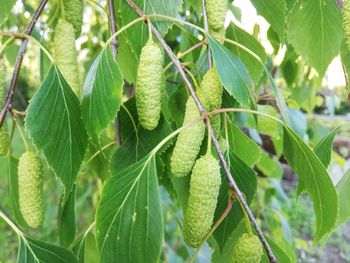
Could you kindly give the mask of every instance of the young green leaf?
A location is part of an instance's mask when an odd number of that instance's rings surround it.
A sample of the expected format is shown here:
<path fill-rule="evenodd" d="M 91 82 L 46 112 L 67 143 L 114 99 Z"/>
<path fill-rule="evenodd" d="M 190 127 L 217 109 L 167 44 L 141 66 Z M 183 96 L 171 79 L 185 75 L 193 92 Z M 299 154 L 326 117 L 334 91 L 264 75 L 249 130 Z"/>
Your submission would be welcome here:
<path fill-rule="evenodd" d="M 77 98 L 55 66 L 52 66 L 46 78 L 39 89 L 31 100 L 27 111 L 27 115 L 25 119 L 27 129 L 37 149 L 43 151 L 45 158 L 55 173 L 61 180 L 65 188 L 65 200 L 68 196 L 68 193 L 71 192 L 75 183 L 79 169 L 83 159 L 87 142 L 86 132 L 82 123 L 79 102 Z"/>

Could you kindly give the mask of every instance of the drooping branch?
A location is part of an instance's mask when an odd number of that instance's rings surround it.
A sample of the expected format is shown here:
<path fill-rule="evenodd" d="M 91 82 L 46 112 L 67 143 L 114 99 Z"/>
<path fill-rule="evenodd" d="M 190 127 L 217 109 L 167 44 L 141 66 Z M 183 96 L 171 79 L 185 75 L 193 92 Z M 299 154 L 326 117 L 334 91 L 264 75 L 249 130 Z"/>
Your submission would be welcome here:
<path fill-rule="evenodd" d="M 111 35 L 115 35 L 117 31 L 116 22 L 115 12 L 114 1 L 112 0 L 108 0 L 109 21 L 110 27 L 110 31 Z M 116 137 L 115 141 L 117 146 L 121 144 L 120 118 L 116 116 L 115 121 Z M 118 38 L 116 37 L 112 39 L 111 44 L 112 51 L 115 62 L 117 60 L 118 50 L 119 45 Z"/>
<path fill-rule="evenodd" d="M 6 98 L 4 106 L 0 113 L 0 128 L 1 128 L 5 119 L 7 113 L 11 105 L 14 95 L 17 83 L 18 78 L 23 60 L 27 45 L 28 45 L 28 39 L 22 39 L 22 42 L 19 51 L 18 51 L 14 70 L 9 89 Z M 25 35 L 30 35 L 35 27 L 36 23 L 48 1 L 49 0 L 42 0 L 39 5 L 32 18 L 32 19 L 27 27 L 24 32 Z"/>
<path fill-rule="evenodd" d="M 156 37 L 163 48 L 173 62 L 179 72 L 180 75 L 188 89 L 191 95 L 194 100 L 199 112 L 204 119 L 206 125 L 211 136 L 212 142 L 219 157 L 221 164 L 226 176 L 230 187 L 234 192 L 238 200 L 244 208 L 248 216 L 251 223 L 257 232 L 258 236 L 262 243 L 270 261 L 273 263 L 277 262 L 276 258 L 274 254 L 266 240 L 259 226 L 242 193 L 238 187 L 231 174 L 230 170 L 222 152 L 219 146 L 219 143 L 210 125 L 210 121 L 208 116 L 203 106 L 195 92 L 193 87 L 191 83 L 187 77 L 185 72 L 180 61 L 168 45 L 157 29 L 151 24 L 151 29 L 155 37 Z M 145 17 L 145 15 L 141 9 L 131 0 L 125 0 L 132 9 L 141 17 Z"/>

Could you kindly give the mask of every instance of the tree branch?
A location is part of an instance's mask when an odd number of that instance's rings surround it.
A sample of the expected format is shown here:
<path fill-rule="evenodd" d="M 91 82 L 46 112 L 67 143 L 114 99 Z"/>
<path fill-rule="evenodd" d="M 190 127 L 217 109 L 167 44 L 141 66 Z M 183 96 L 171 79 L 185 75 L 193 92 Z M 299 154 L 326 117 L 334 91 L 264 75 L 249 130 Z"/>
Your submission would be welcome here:
<path fill-rule="evenodd" d="M 232 176 L 229 168 L 221 150 L 220 149 L 218 141 L 213 131 L 210 127 L 210 121 L 208 116 L 203 106 L 195 92 L 191 83 L 187 77 L 183 69 L 180 61 L 173 52 L 164 39 L 155 27 L 151 23 L 151 28 L 153 33 L 160 43 L 178 70 L 180 75 L 188 89 L 191 95 L 194 100 L 199 112 L 204 119 L 204 120 L 209 132 L 216 151 L 218 155 L 231 189 L 233 190 L 242 206 L 243 206 L 262 243 L 270 261 L 270 262 L 275 263 L 277 261 L 259 226 L 242 193 L 238 187 Z M 125 0 L 134 11 L 141 17 L 145 16 L 142 10 L 131 0 Z"/>
<path fill-rule="evenodd" d="M 109 21 L 110 27 L 110 34 L 113 35 L 117 32 L 116 21 L 115 12 L 114 1 L 112 0 L 108 0 Z M 117 146 L 121 145 L 120 117 L 119 119 L 118 115 L 115 119 L 116 138 L 115 141 Z M 115 61 L 117 60 L 118 50 L 119 45 L 118 38 L 116 37 L 112 39 L 111 44 L 112 51 L 113 57 Z"/>
<path fill-rule="evenodd" d="M 0 128 L 1 128 L 5 119 L 7 113 L 11 105 L 14 95 L 16 87 L 17 81 L 20 71 L 24 56 L 26 48 L 28 44 L 28 39 L 23 39 L 19 50 L 17 54 L 16 62 L 13 74 L 11 81 L 9 90 L 6 97 L 5 104 L 3 108 L 0 113 Z M 24 34 L 29 35 L 31 34 L 34 28 L 36 23 L 42 12 L 48 1 L 49 0 L 42 0 L 39 5 L 32 18 L 32 19 L 27 27 L 24 32 Z"/>

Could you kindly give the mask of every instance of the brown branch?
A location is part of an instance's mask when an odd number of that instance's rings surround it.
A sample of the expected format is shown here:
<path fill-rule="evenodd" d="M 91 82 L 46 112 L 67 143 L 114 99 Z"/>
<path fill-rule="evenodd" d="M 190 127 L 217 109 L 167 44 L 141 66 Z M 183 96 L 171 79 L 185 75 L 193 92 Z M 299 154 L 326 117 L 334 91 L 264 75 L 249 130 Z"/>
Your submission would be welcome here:
<path fill-rule="evenodd" d="M 9 90 L 6 97 L 5 104 L 3 108 L 0 113 L 0 128 L 1 128 L 5 119 L 7 113 L 11 105 L 14 95 L 18 78 L 23 60 L 27 45 L 28 45 L 28 39 L 23 39 L 19 50 L 17 54 L 16 62 L 13 74 L 10 85 Z M 24 32 L 25 35 L 30 35 L 32 32 L 34 28 L 36 23 L 42 12 L 48 1 L 49 0 L 42 0 L 39 5 L 32 18 L 32 19 L 27 27 Z"/>
<path fill-rule="evenodd" d="M 109 21 L 110 27 L 110 34 L 113 35 L 117 32 L 116 21 L 115 12 L 114 1 L 112 0 L 108 0 Z M 115 119 L 116 138 L 115 141 L 117 146 L 121 145 L 121 131 L 120 118 L 117 116 Z M 118 52 L 119 42 L 117 37 L 116 37 L 112 39 L 111 44 L 112 52 L 114 60 L 116 61 L 117 59 Z"/>
<path fill-rule="evenodd" d="M 205 0 L 202 0 L 202 7 L 203 17 L 204 25 L 204 29 L 207 34 L 209 33 L 208 18 L 207 19 L 206 5 Z M 213 63 L 211 53 L 209 46 L 207 48 L 208 60 L 209 69 L 213 67 Z"/>
<path fill-rule="evenodd" d="M 164 39 L 155 27 L 151 23 L 151 28 L 154 35 L 158 40 L 178 70 L 180 75 L 188 89 L 191 95 L 194 100 L 199 112 L 204 119 L 209 132 L 216 151 L 218 155 L 223 168 L 227 178 L 229 185 L 236 195 L 238 200 L 243 206 L 264 247 L 270 262 L 275 263 L 277 261 L 259 226 L 242 193 L 238 187 L 232 176 L 229 168 L 221 150 L 220 151 L 219 143 L 214 133 L 210 127 L 210 121 L 208 116 L 203 106 L 195 92 L 191 83 L 187 77 L 183 69 L 180 61 L 173 52 Z M 141 17 L 145 17 L 144 12 L 131 0 L 125 0 L 134 11 Z"/>

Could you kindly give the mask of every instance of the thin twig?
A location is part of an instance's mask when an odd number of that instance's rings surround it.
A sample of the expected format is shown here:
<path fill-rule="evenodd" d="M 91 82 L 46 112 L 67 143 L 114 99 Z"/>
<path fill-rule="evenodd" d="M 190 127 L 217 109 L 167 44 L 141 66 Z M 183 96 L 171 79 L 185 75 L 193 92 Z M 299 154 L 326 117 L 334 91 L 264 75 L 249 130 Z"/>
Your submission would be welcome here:
<path fill-rule="evenodd" d="M 110 25 L 110 32 L 112 36 L 117 32 L 116 21 L 115 12 L 114 1 L 112 0 L 108 0 L 109 23 Z M 119 119 L 118 115 L 115 119 L 116 138 L 115 141 L 117 146 L 121 145 L 120 117 Z M 112 39 L 111 44 L 112 51 L 114 60 L 116 61 L 117 59 L 118 52 L 119 42 L 117 37 L 116 37 Z"/>
<path fill-rule="evenodd" d="M 5 104 L 1 112 L 0 113 L 0 128 L 1 128 L 4 122 L 4 120 L 9 109 L 11 105 L 14 95 L 16 87 L 17 81 L 20 71 L 24 56 L 26 48 L 28 44 L 28 39 L 23 39 L 19 50 L 17 54 L 16 62 L 13 74 L 11 81 L 9 90 L 7 94 Z M 49 0 L 42 0 L 39 5 L 32 18 L 32 19 L 27 27 L 24 32 L 25 35 L 30 35 L 32 32 L 36 23 L 42 12 L 48 1 Z"/>
<path fill-rule="evenodd" d="M 193 88 L 191 83 L 187 77 L 183 69 L 180 61 L 173 52 L 164 39 L 155 27 L 151 23 L 151 28 L 153 33 L 160 43 L 178 70 L 180 75 L 188 89 L 191 95 L 194 100 L 199 112 L 204 119 L 209 132 L 216 151 L 218 155 L 228 181 L 231 188 L 235 193 L 239 201 L 243 206 L 263 245 L 271 263 L 277 262 L 273 252 L 270 247 L 265 238 L 259 226 L 242 193 L 238 187 L 231 174 L 230 170 L 219 146 L 219 143 L 214 133 L 210 127 L 210 121 L 206 112 L 203 106 L 195 92 Z M 125 0 L 134 11 L 141 17 L 145 16 L 142 10 L 131 0 Z"/>
<path fill-rule="evenodd" d="M 210 33 L 209 32 L 209 27 L 207 15 L 206 9 L 206 5 L 205 0 L 202 0 L 202 10 L 203 14 L 204 28 L 206 34 Z M 210 69 L 214 66 L 213 65 L 211 53 L 209 46 L 207 47 L 208 61 L 208 65 Z"/>

